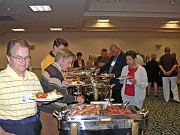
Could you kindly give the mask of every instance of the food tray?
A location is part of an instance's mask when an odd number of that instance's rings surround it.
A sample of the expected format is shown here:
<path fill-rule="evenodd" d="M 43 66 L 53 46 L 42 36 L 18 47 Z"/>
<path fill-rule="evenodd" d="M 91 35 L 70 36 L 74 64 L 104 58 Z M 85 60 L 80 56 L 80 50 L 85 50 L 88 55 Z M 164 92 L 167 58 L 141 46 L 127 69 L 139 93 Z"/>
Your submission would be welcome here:
<path fill-rule="evenodd" d="M 108 119 L 106 118 L 117 119 L 142 119 L 144 116 L 145 115 L 135 110 L 131 105 L 127 105 L 127 108 L 131 110 L 132 112 L 132 114 L 114 114 L 110 115 L 105 113 L 105 110 L 108 105 L 109 104 L 104 104 L 100 105 L 101 107 L 101 111 L 100 115 L 69 115 L 69 112 L 68 112 L 61 117 L 63 121 L 64 120 L 66 121 L 87 120 L 93 120 L 98 121 L 102 119 Z M 112 104 L 115 105 L 123 105 L 121 104 Z M 72 107 L 69 107 L 69 110 L 71 110 L 70 108 Z M 64 110 L 66 109 L 65 107 Z"/>

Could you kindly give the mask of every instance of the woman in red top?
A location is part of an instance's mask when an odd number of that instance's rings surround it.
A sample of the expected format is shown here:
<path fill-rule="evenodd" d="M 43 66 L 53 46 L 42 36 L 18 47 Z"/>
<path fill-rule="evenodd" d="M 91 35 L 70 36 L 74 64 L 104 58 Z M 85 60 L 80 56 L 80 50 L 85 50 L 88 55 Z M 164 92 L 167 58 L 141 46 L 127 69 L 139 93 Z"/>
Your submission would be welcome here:
<path fill-rule="evenodd" d="M 136 52 L 134 51 L 129 51 L 127 52 L 126 53 L 126 61 L 128 65 L 123 67 L 121 75 L 121 77 L 124 76 L 124 77 L 121 81 L 122 84 L 123 82 L 123 87 L 121 93 L 121 97 L 122 95 L 123 102 L 130 101 L 130 104 L 136 106 L 140 109 L 142 108 L 144 99 L 145 99 L 146 91 L 146 87 L 148 86 L 147 75 L 145 68 L 140 65 L 138 65 L 136 61 L 137 59 Z"/>

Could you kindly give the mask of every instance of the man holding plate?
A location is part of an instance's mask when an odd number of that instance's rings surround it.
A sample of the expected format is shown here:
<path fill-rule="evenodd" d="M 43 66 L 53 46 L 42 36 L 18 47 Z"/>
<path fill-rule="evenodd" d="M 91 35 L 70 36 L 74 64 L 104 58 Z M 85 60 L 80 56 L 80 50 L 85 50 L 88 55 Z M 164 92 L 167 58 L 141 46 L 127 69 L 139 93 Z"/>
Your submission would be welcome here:
<path fill-rule="evenodd" d="M 43 92 L 42 88 L 39 81 L 37 77 L 34 73 L 27 70 L 31 58 L 30 55 L 29 45 L 28 45 L 27 41 L 23 40 L 13 40 L 8 43 L 7 48 L 7 56 L 8 64 L 6 69 L 1 71 L 0 74 L 0 125 L 2 129 L 6 132 L 12 133 L 18 135 L 40 135 L 42 126 L 41 122 L 40 122 L 37 108 L 37 104 L 35 100 L 31 100 L 31 95 L 32 93 Z"/>

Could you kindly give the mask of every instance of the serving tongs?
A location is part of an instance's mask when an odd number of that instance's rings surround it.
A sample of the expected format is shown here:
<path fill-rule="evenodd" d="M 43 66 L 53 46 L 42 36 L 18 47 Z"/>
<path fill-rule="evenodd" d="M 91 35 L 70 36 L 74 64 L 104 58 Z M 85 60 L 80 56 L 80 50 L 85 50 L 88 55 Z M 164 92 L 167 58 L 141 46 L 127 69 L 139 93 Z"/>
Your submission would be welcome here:
<path fill-rule="evenodd" d="M 125 109 L 127 108 L 127 105 L 131 102 L 129 101 L 124 101 L 126 102 L 122 103 L 122 108 Z"/>
<path fill-rule="evenodd" d="M 115 85 L 116 84 L 113 84 L 109 85 L 109 103 L 111 101 L 112 93 L 112 89 Z"/>
<path fill-rule="evenodd" d="M 81 110 L 85 108 L 86 106 L 86 104 L 78 104 L 76 105 L 68 106 L 67 108 L 61 111 L 64 115 L 65 114 L 71 111 L 72 110 L 77 109 Z"/>

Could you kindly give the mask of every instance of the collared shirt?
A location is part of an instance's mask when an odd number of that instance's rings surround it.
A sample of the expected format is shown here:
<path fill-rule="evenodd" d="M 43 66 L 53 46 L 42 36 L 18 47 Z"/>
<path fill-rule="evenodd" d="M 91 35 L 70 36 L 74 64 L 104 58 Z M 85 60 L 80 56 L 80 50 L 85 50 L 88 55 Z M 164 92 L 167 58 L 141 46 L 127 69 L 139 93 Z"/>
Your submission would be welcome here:
<path fill-rule="evenodd" d="M 43 74 L 44 69 L 46 68 L 53 63 L 54 63 L 55 59 L 55 56 L 52 51 L 43 59 L 43 61 L 41 63 L 41 70 Z"/>
<path fill-rule="evenodd" d="M 112 63 L 111 61 L 111 67 L 110 65 L 109 72 L 107 73 L 111 73 L 115 64 L 118 57 L 119 56 L 115 56 L 113 59 Z"/>
<path fill-rule="evenodd" d="M 19 76 L 9 65 L 6 66 L 8 67 L 4 70 L 0 72 L 0 119 L 8 120 L 20 120 L 36 114 L 37 112 L 37 105 L 35 100 L 30 100 L 31 94 L 34 93 L 41 92 L 43 91 L 39 81 L 37 77 L 34 73 L 31 72 L 26 70 L 25 76 L 24 78 Z"/>

